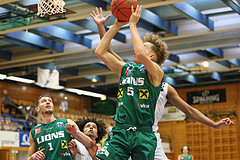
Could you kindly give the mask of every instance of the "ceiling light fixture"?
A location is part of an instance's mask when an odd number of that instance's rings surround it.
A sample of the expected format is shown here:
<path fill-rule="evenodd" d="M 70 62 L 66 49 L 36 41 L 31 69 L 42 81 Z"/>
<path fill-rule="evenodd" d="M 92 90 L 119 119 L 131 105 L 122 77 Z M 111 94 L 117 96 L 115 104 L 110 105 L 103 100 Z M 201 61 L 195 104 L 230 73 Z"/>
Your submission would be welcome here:
<path fill-rule="evenodd" d="M 93 76 L 91 81 L 95 83 L 97 82 L 96 76 L 95 75 Z"/>
<path fill-rule="evenodd" d="M 84 95 L 88 96 L 95 97 L 103 99 L 105 98 L 106 100 L 106 95 L 92 92 L 88 91 L 81 90 L 79 89 L 69 88 L 65 88 L 65 90 L 70 92 L 75 93 L 79 95 Z"/>
<path fill-rule="evenodd" d="M 0 74 L 0 80 L 2 80 L 6 78 L 7 76 L 3 74 Z"/>
<path fill-rule="evenodd" d="M 209 62 L 207 61 L 203 61 L 202 64 L 202 66 L 207 68 L 209 66 Z"/>
<path fill-rule="evenodd" d="M 6 77 L 6 79 L 20 82 L 27 83 L 35 83 L 35 81 L 33 80 L 28 79 L 24 78 L 17 77 L 13 76 L 8 76 L 10 77 Z"/>

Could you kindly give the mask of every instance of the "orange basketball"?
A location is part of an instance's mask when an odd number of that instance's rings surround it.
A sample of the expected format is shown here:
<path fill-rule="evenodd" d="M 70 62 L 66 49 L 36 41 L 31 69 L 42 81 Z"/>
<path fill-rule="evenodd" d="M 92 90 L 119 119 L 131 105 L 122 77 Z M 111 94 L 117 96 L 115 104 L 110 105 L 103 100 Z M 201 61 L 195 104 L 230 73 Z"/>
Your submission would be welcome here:
<path fill-rule="evenodd" d="M 128 21 L 131 15 L 131 7 L 132 5 L 135 11 L 136 8 L 138 3 L 137 0 L 112 0 L 111 5 L 111 11 L 114 17 L 115 17 L 119 20 L 117 21 Z"/>

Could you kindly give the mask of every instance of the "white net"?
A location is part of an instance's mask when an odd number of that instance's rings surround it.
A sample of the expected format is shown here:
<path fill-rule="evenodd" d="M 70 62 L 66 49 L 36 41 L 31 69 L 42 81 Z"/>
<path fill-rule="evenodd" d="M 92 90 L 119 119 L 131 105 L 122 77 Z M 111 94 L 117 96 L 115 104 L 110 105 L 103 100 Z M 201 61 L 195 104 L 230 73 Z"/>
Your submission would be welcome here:
<path fill-rule="evenodd" d="M 64 9 L 65 3 L 63 0 L 37 0 L 38 7 L 38 11 L 37 15 L 41 17 L 44 17 L 46 14 L 49 15 L 60 13 L 63 13 L 67 11 Z"/>

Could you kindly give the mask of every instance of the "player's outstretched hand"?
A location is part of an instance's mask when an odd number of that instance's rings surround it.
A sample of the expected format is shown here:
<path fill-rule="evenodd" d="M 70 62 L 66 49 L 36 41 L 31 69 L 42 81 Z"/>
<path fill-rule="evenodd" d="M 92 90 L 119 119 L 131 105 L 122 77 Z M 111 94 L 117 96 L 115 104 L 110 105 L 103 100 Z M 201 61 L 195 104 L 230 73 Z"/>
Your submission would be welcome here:
<path fill-rule="evenodd" d="M 131 16 L 129 20 L 129 24 L 137 24 L 137 23 L 139 20 L 141 15 L 142 9 L 142 5 L 137 5 L 137 9 L 136 7 L 135 12 L 133 6 L 131 6 L 132 12 Z"/>
<path fill-rule="evenodd" d="M 217 121 L 215 128 L 218 129 L 220 129 L 228 125 L 232 125 L 235 123 L 229 119 L 231 118 L 223 118 L 225 119 L 221 119 L 218 123 Z"/>
<path fill-rule="evenodd" d="M 42 152 L 46 149 L 40 149 L 42 150 L 35 152 L 33 155 L 32 153 L 31 160 L 44 160 L 45 158 L 45 154 Z"/>
<path fill-rule="evenodd" d="M 108 17 L 103 17 L 102 10 L 101 6 L 99 9 L 96 7 L 96 12 L 94 11 L 93 10 L 91 14 L 90 12 L 90 15 L 94 20 L 97 25 L 102 25 L 112 16 L 110 15 L 106 16 Z"/>
<path fill-rule="evenodd" d="M 73 134 L 77 133 L 77 129 L 75 125 L 68 123 L 66 124 L 65 125 L 66 130 L 69 134 Z"/>

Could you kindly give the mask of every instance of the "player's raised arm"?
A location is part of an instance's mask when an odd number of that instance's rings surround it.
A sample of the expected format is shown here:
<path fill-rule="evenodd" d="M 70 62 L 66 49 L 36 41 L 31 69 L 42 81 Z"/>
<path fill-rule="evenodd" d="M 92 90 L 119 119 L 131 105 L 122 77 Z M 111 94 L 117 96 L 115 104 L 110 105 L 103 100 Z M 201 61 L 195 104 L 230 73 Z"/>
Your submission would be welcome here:
<path fill-rule="evenodd" d="M 157 64 L 159 57 L 158 58 L 156 51 L 153 49 L 155 46 L 156 45 L 151 42 L 153 41 L 145 42 L 144 44 L 138 32 L 137 27 L 137 22 L 139 21 L 141 14 L 142 10 L 142 6 L 140 5 L 139 7 L 139 4 L 134 12 L 133 7 L 132 8 L 132 14 L 130 18 L 129 23 L 132 39 L 133 46 L 134 50 L 134 58 L 138 61 L 140 61 L 138 63 L 144 64 L 144 65 L 152 78 L 150 78 L 154 86 L 159 86 L 163 77 L 164 73 L 159 64 Z M 157 40 L 152 40 L 154 41 L 158 40 L 156 39 Z M 158 53 L 161 54 L 163 53 Z"/>
<path fill-rule="evenodd" d="M 85 146 L 89 148 L 91 148 L 94 144 L 96 142 L 94 142 L 87 136 L 82 132 L 79 129 L 75 122 L 69 119 L 67 119 L 68 123 L 66 124 L 65 125 L 66 131 L 71 134 L 77 139 Z"/>
<path fill-rule="evenodd" d="M 220 122 L 215 122 L 210 119 L 203 114 L 198 110 L 192 107 L 183 100 L 180 97 L 174 88 L 170 85 L 168 85 L 168 92 L 167 96 L 168 100 L 171 104 L 175 106 L 182 111 L 189 117 L 194 120 L 211 127 L 213 128 L 220 129 L 227 125 L 231 125 L 235 123 L 228 118 L 225 118 L 219 121 Z"/>
<path fill-rule="evenodd" d="M 96 55 L 106 64 L 108 68 L 119 76 L 121 75 L 121 70 L 125 63 L 122 61 L 120 61 L 113 55 L 108 51 L 109 45 L 114 36 L 118 31 L 121 27 L 122 26 L 128 23 L 129 22 L 118 22 L 116 19 L 116 21 L 114 24 L 108 31 L 104 36 L 97 47 L 95 51 Z"/>
<path fill-rule="evenodd" d="M 101 6 L 99 9 L 96 6 L 96 11 L 92 11 L 92 13 L 90 13 L 91 17 L 95 20 L 94 21 L 97 25 L 100 38 L 101 40 L 106 33 L 105 24 L 104 26 L 105 22 L 113 15 L 108 15 L 107 17 L 103 17 L 102 10 Z M 115 53 L 111 44 L 110 42 L 108 49 L 108 52 L 112 53 L 118 60 L 123 61 L 123 60 L 120 56 Z"/>

